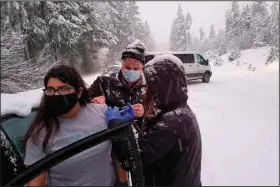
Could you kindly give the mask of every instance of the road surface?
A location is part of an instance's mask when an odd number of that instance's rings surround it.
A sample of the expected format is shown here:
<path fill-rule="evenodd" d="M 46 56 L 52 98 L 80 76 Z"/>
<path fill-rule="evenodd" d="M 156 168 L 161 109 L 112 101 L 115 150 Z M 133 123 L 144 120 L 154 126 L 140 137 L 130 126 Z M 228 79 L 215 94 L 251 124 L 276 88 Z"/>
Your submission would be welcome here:
<path fill-rule="evenodd" d="M 188 86 L 189 94 L 189 104 L 196 114 L 201 129 L 203 145 L 202 174 L 202 179 L 203 185 L 232 185 L 279 185 L 279 73 L 254 72 L 230 70 L 226 71 L 223 68 L 214 68 L 210 83 L 201 83 L 201 81 L 190 81 Z"/>

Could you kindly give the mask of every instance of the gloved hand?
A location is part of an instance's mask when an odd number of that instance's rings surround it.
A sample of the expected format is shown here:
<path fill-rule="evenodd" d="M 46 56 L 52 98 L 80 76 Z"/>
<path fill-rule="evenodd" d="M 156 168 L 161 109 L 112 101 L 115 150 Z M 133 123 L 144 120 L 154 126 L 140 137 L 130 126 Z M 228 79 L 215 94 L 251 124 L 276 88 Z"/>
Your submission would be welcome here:
<path fill-rule="evenodd" d="M 128 103 L 124 108 L 123 112 L 122 110 L 122 114 L 121 117 L 122 115 L 122 120 L 124 121 L 128 121 L 134 118 L 134 111 L 132 105 Z"/>
<path fill-rule="evenodd" d="M 115 108 L 109 107 L 108 108 L 106 112 L 105 112 L 107 123 L 113 119 L 117 119 L 122 120 L 122 116 L 121 115 L 118 107 L 113 107 Z"/>

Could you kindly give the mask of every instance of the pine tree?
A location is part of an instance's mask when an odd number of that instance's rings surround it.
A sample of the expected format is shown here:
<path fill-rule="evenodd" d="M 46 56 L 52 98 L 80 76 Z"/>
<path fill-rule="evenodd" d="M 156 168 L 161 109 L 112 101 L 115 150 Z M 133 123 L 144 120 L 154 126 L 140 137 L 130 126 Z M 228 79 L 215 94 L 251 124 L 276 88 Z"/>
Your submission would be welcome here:
<path fill-rule="evenodd" d="M 237 49 L 239 49 L 241 44 L 239 43 L 244 41 L 241 38 L 243 35 L 242 21 L 242 17 L 240 13 L 239 4 L 237 1 L 233 1 L 231 5 L 232 5 L 230 10 L 227 11 L 225 17 L 226 21 L 226 25 L 225 34 L 226 40 L 223 45 L 223 46 L 227 46 L 227 50 L 229 51 Z"/>
<path fill-rule="evenodd" d="M 251 48 L 252 44 L 253 44 L 252 27 L 252 16 L 251 11 L 249 5 L 245 5 L 247 6 L 243 7 L 242 12 L 240 18 L 240 25 L 239 48 L 242 49 L 242 50 Z"/>
<path fill-rule="evenodd" d="M 192 23 L 192 18 L 189 12 L 188 12 L 186 16 L 186 49 L 184 50 L 190 49 L 190 47 L 192 44 L 192 40 L 190 32 L 191 27 Z"/>
<path fill-rule="evenodd" d="M 109 17 L 108 22 L 112 22 L 110 31 L 115 35 L 117 39 L 116 43 L 109 47 L 110 52 L 109 55 L 109 59 L 110 63 L 113 63 L 119 59 L 120 59 L 120 55 L 121 53 L 125 48 L 133 39 L 133 33 L 131 27 L 132 21 L 128 12 L 128 10 L 126 2 L 122 1 L 109 1 L 108 4 L 108 9 Z"/>
<path fill-rule="evenodd" d="M 279 3 L 280 2 L 276 1 L 271 5 L 271 9 L 270 22 L 269 20 L 270 26 L 270 31 L 269 29 L 270 37 L 270 41 L 269 43 L 274 46 L 278 46 L 279 49 Z"/>
<path fill-rule="evenodd" d="M 147 21 L 145 21 L 145 40 L 143 40 L 144 44 L 145 44 L 147 49 L 145 50 L 149 51 L 153 51 L 155 48 L 155 43 L 152 33 L 150 31 L 149 25 Z"/>
<path fill-rule="evenodd" d="M 266 64 L 274 62 L 277 59 L 279 59 L 279 3 L 280 2 L 276 1 L 271 5 L 271 14 L 269 17 L 269 28 L 268 26 L 269 32 L 268 30 L 269 36 L 269 44 L 272 46 L 270 50 L 268 58 Z"/>
<path fill-rule="evenodd" d="M 182 9 L 180 5 L 178 6 L 177 17 L 177 33 L 176 31 L 177 38 L 176 45 L 177 45 L 176 49 L 180 51 L 181 50 L 186 50 L 187 48 L 187 41 L 186 24 L 185 17 L 184 17 Z"/>
<path fill-rule="evenodd" d="M 253 2 L 252 7 L 252 13 L 253 17 L 252 21 L 252 25 L 253 31 L 252 29 L 253 37 L 253 47 L 260 47 L 265 46 L 268 42 L 266 38 L 267 30 L 266 28 L 268 20 L 268 11 L 266 6 L 267 6 L 266 2 L 262 1 L 256 1 L 258 2 Z"/>
<path fill-rule="evenodd" d="M 18 60 L 20 58 L 8 58 L 9 54 L 4 49 L 6 57 L 7 61 L 4 63 L 16 64 L 16 61 L 23 61 L 27 68 L 35 66 L 39 58 L 42 63 L 49 64 L 49 61 L 60 60 L 60 63 L 66 63 L 72 65 L 81 72 L 91 73 L 98 70 L 101 61 L 97 59 L 99 49 L 105 48 L 109 48 L 112 63 L 118 60 L 125 47 L 136 39 L 145 40 L 152 51 L 153 45 L 153 38 L 147 23 L 146 24 L 140 19 L 137 2 L 111 1 L 107 2 L 73 1 L 29 1 L 1 1 L 1 34 L 4 34 L 2 38 L 6 37 L 5 33 L 15 33 L 5 41 L 16 42 L 20 42 L 20 45 L 11 42 L 11 47 L 17 48 L 12 55 L 17 56 L 24 57 L 24 59 Z M 5 49 L 10 47 L 6 43 Z M 41 70 L 40 75 L 45 74 Z M 15 81 L 10 83 L 15 85 Z M 38 84 L 34 82 L 34 87 Z"/>
<path fill-rule="evenodd" d="M 181 7 L 179 3 L 176 17 L 173 21 L 171 28 L 170 42 L 170 46 L 171 50 L 177 50 L 175 51 L 186 50 L 187 48 L 187 34 L 186 29 L 187 27 L 185 18 L 183 14 L 182 8 Z"/>
<path fill-rule="evenodd" d="M 216 36 L 215 29 L 213 24 L 211 24 L 210 28 L 209 39 L 212 39 Z"/>
<path fill-rule="evenodd" d="M 171 28 L 171 32 L 169 42 L 170 50 L 174 51 L 177 50 L 177 44 L 176 46 L 177 37 L 176 32 L 177 34 L 177 18 L 175 18 L 172 23 Z"/>
<path fill-rule="evenodd" d="M 225 22 L 226 26 L 225 28 L 227 40 L 231 40 L 230 39 L 232 36 L 233 20 L 230 10 L 229 12 L 229 9 L 226 13 L 225 18 Z"/>
<path fill-rule="evenodd" d="M 204 40 L 205 34 L 203 28 L 201 27 L 199 31 L 200 35 L 200 41 L 202 42 Z"/>
<path fill-rule="evenodd" d="M 136 2 L 134 1 L 128 1 L 127 4 L 128 18 L 130 19 L 131 25 L 130 27 L 132 32 L 132 37 L 129 43 L 131 43 L 136 39 L 138 39 L 142 41 L 145 40 L 145 31 L 144 24 L 140 17 L 139 18 L 140 13 L 139 12 L 139 8 Z"/>

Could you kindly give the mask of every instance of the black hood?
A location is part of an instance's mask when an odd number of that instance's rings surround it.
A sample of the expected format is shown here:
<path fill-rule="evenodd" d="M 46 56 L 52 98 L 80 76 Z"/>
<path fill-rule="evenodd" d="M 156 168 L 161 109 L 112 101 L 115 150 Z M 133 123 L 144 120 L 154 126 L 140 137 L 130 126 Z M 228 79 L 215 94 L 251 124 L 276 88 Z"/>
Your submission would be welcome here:
<path fill-rule="evenodd" d="M 148 85 L 148 90 L 152 91 L 153 96 L 155 100 L 157 108 L 161 110 L 170 110 L 177 107 L 186 102 L 188 98 L 187 91 L 187 83 L 184 68 L 182 63 L 180 59 L 172 55 L 164 55 L 157 57 L 145 65 L 144 70 L 144 74 L 146 79 L 147 87 Z"/>

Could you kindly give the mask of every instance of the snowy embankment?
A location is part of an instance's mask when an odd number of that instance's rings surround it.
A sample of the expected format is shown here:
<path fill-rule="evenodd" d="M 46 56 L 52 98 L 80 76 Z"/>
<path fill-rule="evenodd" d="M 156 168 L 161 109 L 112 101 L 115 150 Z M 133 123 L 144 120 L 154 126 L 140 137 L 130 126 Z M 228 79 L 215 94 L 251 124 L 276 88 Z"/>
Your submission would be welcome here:
<path fill-rule="evenodd" d="M 202 179 L 203 185 L 209 186 L 224 185 L 236 186 L 259 185 L 265 186 L 270 185 L 279 186 L 279 68 L 279 62 L 277 61 L 269 65 L 265 65 L 266 56 L 268 52 L 263 52 L 267 49 L 262 48 L 243 51 L 239 60 L 240 64 L 238 67 L 233 63 L 224 63 L 221 67 L 212 66 L 213 74 L 210 83 L 206 84 L 199 83 L 202 81 L 194 81 L 189 83 L 189 104 L 196 114 L 201 130 L 203 146 L 202 169 Z M 256 71 L 250 71 L 246 68 L 247 64 L 251 64 L 256 67 Z"/>
<path fill-rule="evenodd" d="M 269 50 L 270 52 L 271 47 L 262 47 L 260 48 L 243 50 L 240 52 L 240 56 L 238 59 L 231 61 L 230 62 L 228 58 L 230 54 L 231 53 L 227 53 L 217 58 L 217 57 L 210 61 L 210 63 L 214 68 L 214 62 L 220 59 L 221 65 L 219 68 L 221 68 L 221 70 L 225 69 L 227 70 L 228 69 L 240 71 L 245 70 L 259 72 L 273 72 L 278 73 L 279 71 L 279 61 L 278 59 L 271 63 L 267 65 L 265 63 L 269 55 Z"/>
<path fill-rule="evenodd" d="M 23 92 L 20 92 L 16 94 L 2 94 L 1 92 L 1 116 L 7 114 L 12 114 L 10 113 L 16 114 L 20 116 L 26 116 L 30 113 L 32 108 L 39 106 L 43 92 L 42 89 L 44 88 L 40 88 L 40 89 L 31 90 Z M 100 74 L 93 74 L 95 75 L 83 77 L 88 87 L 89 86 L 90 86 L 97 77 Z"/>

